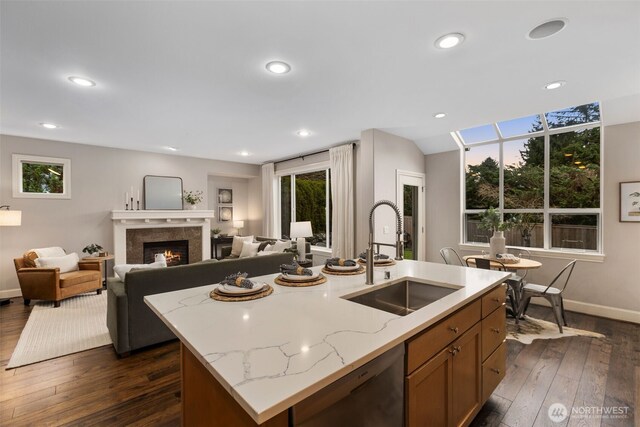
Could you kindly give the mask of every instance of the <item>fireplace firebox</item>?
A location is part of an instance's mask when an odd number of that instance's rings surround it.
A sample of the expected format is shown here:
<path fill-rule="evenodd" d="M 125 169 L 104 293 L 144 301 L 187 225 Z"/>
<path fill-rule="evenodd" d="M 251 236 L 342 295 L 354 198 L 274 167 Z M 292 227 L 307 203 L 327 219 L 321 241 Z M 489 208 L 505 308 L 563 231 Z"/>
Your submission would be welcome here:
<path fill-rule="evenodd" d="M 156 254 L 164 254 L 168 266 L 174 266 L 178 265 L 189 264 L 189 240 L 176 240 L 174 241 L 146 242 L 143 243 L 143 259 L 145 264 L 154 262 Z"/>

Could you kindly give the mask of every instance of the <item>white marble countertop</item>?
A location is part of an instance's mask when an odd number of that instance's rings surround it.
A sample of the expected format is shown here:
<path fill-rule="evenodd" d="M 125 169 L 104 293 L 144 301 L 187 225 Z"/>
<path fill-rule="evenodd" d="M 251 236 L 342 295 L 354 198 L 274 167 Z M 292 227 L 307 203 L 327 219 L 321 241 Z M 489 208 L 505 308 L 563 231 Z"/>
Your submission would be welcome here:
<path fill-rule="evenodd" d="M 318 286 L 295 288 L 276 285 L 273 281 L 277 274 L 254 278 L 272 285 L 274 291 L 269 297 L 247 302 L 220 302 L 209 298 L 215 284 L 145 297 L 145 301 L 258 424 L 262 423 L 419 332 L 505 280 L 509 273 L 405 260 L 389 268 L 391 279 L 383 281 L 383 268 L 376 268 L 374 276 L 375 286 L 365 286 L 365 274 L 350 276 L 327 276 L 328 282 Z M 402 317 L 346 300 L 341 297 L 382 286 L 406 277 L 419 281 L 453 287 L 459 290 L 407 316 Z"/>

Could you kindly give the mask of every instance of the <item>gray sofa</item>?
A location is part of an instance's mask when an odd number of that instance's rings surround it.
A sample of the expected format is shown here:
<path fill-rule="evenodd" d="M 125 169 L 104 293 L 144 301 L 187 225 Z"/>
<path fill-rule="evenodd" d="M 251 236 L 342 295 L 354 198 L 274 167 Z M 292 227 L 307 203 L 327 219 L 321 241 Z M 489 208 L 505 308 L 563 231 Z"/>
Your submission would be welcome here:
<path fill-rule="evenodd" d="M 218 261 L 209 260 L 187 265 L 163 268 L 133 270 L 125 275 L 124 282 L 116 278 L 109 278 L 107 293 L 108 298 L 107 325 L 115 350 L 120 355 L 128 355 L 131 351 L 176 338 L 175 336 L 144 302 L 143 298 L 148 295 L 173 291 L 216 283 L 228 275 L 239 271 L 248 273 L 252 277 L 278 272 L 281 264 L 293 262 L 293 253 L 278 253 L 265 256 Z"/>

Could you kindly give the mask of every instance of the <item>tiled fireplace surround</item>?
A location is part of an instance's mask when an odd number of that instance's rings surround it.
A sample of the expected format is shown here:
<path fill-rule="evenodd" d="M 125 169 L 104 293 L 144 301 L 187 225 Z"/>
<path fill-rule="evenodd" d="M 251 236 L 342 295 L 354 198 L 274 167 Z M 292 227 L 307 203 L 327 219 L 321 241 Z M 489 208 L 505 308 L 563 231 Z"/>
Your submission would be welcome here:
<path fill-rule="evenodd" d="M 211 249 L 210 234 L 210 222 L 214 215 L 214 211 L 202 210 L 169 211 L 143 210 L 134 211 L 126 210 L 112 211 L 113 230 L 114 234 L 114 248 L 115 264 L 136 264 L 143 263 L 143 242 L 149 242 L 183 240 L 189 240 L 189 262 L 192 263 L 210 258 Z"/>

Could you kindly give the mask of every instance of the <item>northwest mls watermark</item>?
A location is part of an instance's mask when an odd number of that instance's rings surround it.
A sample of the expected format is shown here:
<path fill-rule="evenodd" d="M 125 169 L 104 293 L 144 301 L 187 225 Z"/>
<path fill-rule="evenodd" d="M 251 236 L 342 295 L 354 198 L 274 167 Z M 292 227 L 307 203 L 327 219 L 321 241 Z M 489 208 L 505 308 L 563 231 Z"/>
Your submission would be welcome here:
<path fill-rule="evenodd" d="M 630 407 L 626 406 L 576 406 L 568 410 L 566 406 L 560 403 L 553 403 L 548 410 L 548 415 L 551 421 L 558 423 L 565 421 L 569 416 L 573 419 L 628 419 L 631 415 Z"/>

